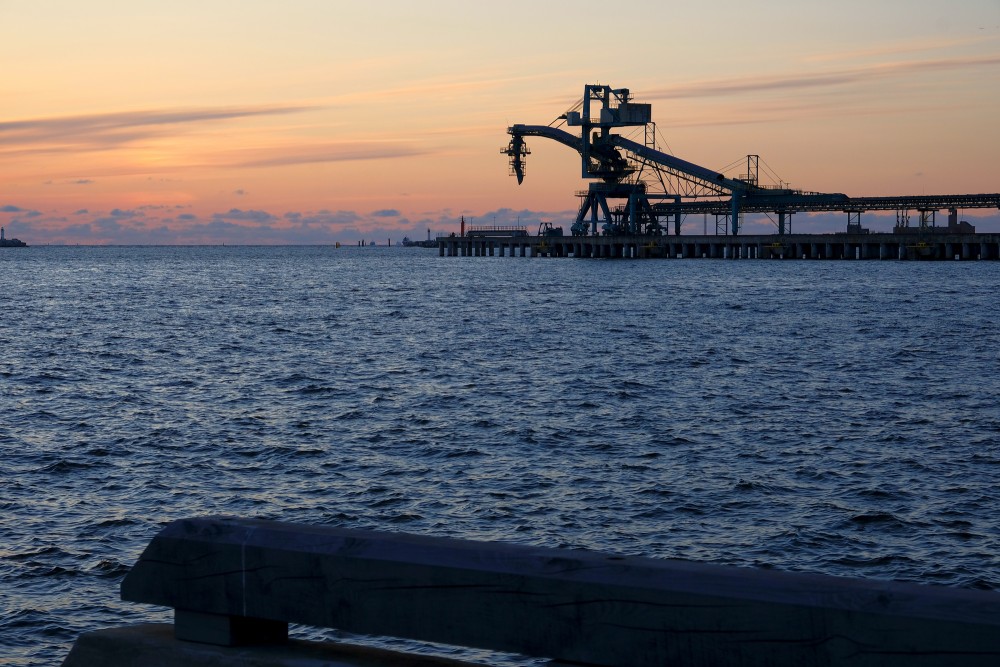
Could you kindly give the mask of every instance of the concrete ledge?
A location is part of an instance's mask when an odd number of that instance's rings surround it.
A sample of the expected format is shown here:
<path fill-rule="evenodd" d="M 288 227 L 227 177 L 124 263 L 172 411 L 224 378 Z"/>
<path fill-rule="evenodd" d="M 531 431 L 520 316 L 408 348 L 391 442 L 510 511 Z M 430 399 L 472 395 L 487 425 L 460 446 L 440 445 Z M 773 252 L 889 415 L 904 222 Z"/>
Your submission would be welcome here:
<path fill-rule="evenodd" d="M 707 565 L 696 563 L 255 520 L 209 517 L 174 521 L 155 537 L 121 585 L 124 600 L 175 608 L 177 613 L 176 638 L 219 644 L 240 643 L 247 634 L 255 642 L 263 631 L 280 641 L 284 622 L 335 628 L 351 633 L 398 637 L 606 667 L 718 666 L 759 667 L 993 667 L 1000 664 L 1000 593 Z"/>
<path fill-rule="evenodd" d="M 225 647 L 174 640 L 173 626 L 166 624 L 144 624 L 90 632 L 80 636 L 62 666 L 67 667 L 354 667 L 483 667 L 472 663 L 389 651 L 332 642 L 314 642 L 293 640 L 277 645 L 245 647 Z"/>

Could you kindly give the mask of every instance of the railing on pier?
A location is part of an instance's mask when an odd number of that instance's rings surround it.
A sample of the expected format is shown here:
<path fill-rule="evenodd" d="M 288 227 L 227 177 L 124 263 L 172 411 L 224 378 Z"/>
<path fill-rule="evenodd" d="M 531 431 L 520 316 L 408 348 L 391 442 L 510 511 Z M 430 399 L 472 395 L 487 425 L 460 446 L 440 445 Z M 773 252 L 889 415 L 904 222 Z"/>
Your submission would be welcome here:
<path fill-rule="evenodd" d="M 171 522 L 153 540 L 121 585 L 124 600 L 175 608 L 174 638 L 148 626 L 88 633 L 80 638 L 64 665 L 74 667 L 97 665 L 304 664 L 302 655 L 320 650 L 314 642 L 286 641 L 288 622 L 542 657 L 558 661 L 613 667 L 729 665 L 964 667 L 1000 664 L 1000 593 L 718 566 L 687 562 L 242 519 L 202 518 Z M 360 652 L 349 661 L 323 664 L 419 664 L 414 656 L 379 662 Z M 319 642 L 335 651 L 340 642 Z"/>
<path fill-rule="evenodd" d="M 957 260 L 1000 260 L 1000 233 L 966 233 L 948 228 L 898 229 L 891 233 L 873 233 L 859 229 L 857 233 L 762 235 L 579 236 L 509 238 L 485 237 L 438 237 L 439 256 L 493 256 L 605 258 L 832 259 L 865 259 L 888 260 L 914 259 Z M 928 247 L 917 255 L 908 250 L 921 241 Z M 784 251 L 774 252 L 780 246 Z"/>

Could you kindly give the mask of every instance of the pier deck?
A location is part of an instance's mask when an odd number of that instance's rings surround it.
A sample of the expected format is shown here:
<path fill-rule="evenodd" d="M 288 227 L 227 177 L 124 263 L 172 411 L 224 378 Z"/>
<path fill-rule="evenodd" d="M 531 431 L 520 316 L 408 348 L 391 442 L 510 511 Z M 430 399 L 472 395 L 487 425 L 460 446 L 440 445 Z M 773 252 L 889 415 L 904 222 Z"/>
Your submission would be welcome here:
<path fill-rule="evenodd" d="M 1000 234 L 962 234 L 918 232 L 912 233 L 856 233 L 764 235 L 596 236 L 566 236 L 486 237 L 450 236 L 438 238 L 439 256 L 492 256 L 606 258 L 703 258 L 726 259 L 832 259 L 923 260 L 1000 260 Z"/>

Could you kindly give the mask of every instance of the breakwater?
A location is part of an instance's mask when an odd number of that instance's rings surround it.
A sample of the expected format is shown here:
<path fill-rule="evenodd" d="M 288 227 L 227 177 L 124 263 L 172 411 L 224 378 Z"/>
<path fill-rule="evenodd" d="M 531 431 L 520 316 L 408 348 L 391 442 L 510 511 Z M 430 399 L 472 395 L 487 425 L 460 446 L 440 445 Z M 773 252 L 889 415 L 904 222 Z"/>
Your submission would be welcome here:
<path fill-rule="evenodd" d="M 708 235 L 672 236 L 508 236 L 438 237 L 439 256 L 573 257 L 584 258 L 700 258 L 725 259 L 936 260 L 1000 260 L 1000 234 L 909 234 L 891 233 L 863 234 L 840 233 L 832 234 L 749 235 L 733 236 Z"/>
<path fill-rule="evenodd" d="M 400 637 L 601 667 L 660 667 L 664 665 L 726 665 L 782 667 L 988 667 L 1000 660 L 1000 595 L 995 593 L 729 567 L 576 550 L 556 549 L 223 517 L 176 520 L 157 534 L 121 585 L 123 600 L 174 608 L 174 640 L 148 627 L 83 635 L 65 662 L 65 667 L 148 667 L 321 664 L 314 654 L 323 646 L 288 642 L 289 622 L 341 629 L 355 634 Z M 360 667 L 412 663 L 413 654 L 398 654 L 391 661 L 375 655 L 352 663 Z"/>

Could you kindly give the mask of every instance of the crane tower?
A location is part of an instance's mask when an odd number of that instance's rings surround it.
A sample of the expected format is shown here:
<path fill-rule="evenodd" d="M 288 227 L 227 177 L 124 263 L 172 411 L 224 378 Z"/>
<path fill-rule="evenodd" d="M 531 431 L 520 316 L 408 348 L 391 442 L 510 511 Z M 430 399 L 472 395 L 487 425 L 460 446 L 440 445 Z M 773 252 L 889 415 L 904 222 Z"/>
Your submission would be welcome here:
<path fill-rule="evenodd" d="M 581 157 L 582 177 L 591 180 L 572 228 L 573 235 L 597 235 L 600 220 L 604 234 L 662 234 L 665 229 L 659 220 L 674 216 L 675 234 L 680 234 L 680 212 L 668 212 L 669 205 L 700 198 L 726 199 L 731 235 L 739 234 L 739 215 L 742 207 L 752 202 L 755 209 L 773 204 L 776 212 L 789 202 L 803 198 L 846 199 L 842 194 L 805 193 L 781 187 L 762 187 L 754 174 L 748 173 L 745 178 L 733 178 L 658 150 L 655 145 L 655 125 L 652 121 L 651 105 L 633 102 L 629 89 L 587 84 L 581 102 L 557 119 L 570 128 L 579 128 L 578 135 L 554 126 L 516 124 L 507 129 L 511 141 L 501 152 L 509 157 L 511 173 L 523 183 L 526 157 L 530 153 L 524 138 L 537 136 L 554 140 L 576 150 Z M 644 139 L 642 143 L 621 136 L 612 130 L 628 127 L 644 127 Z"/>

